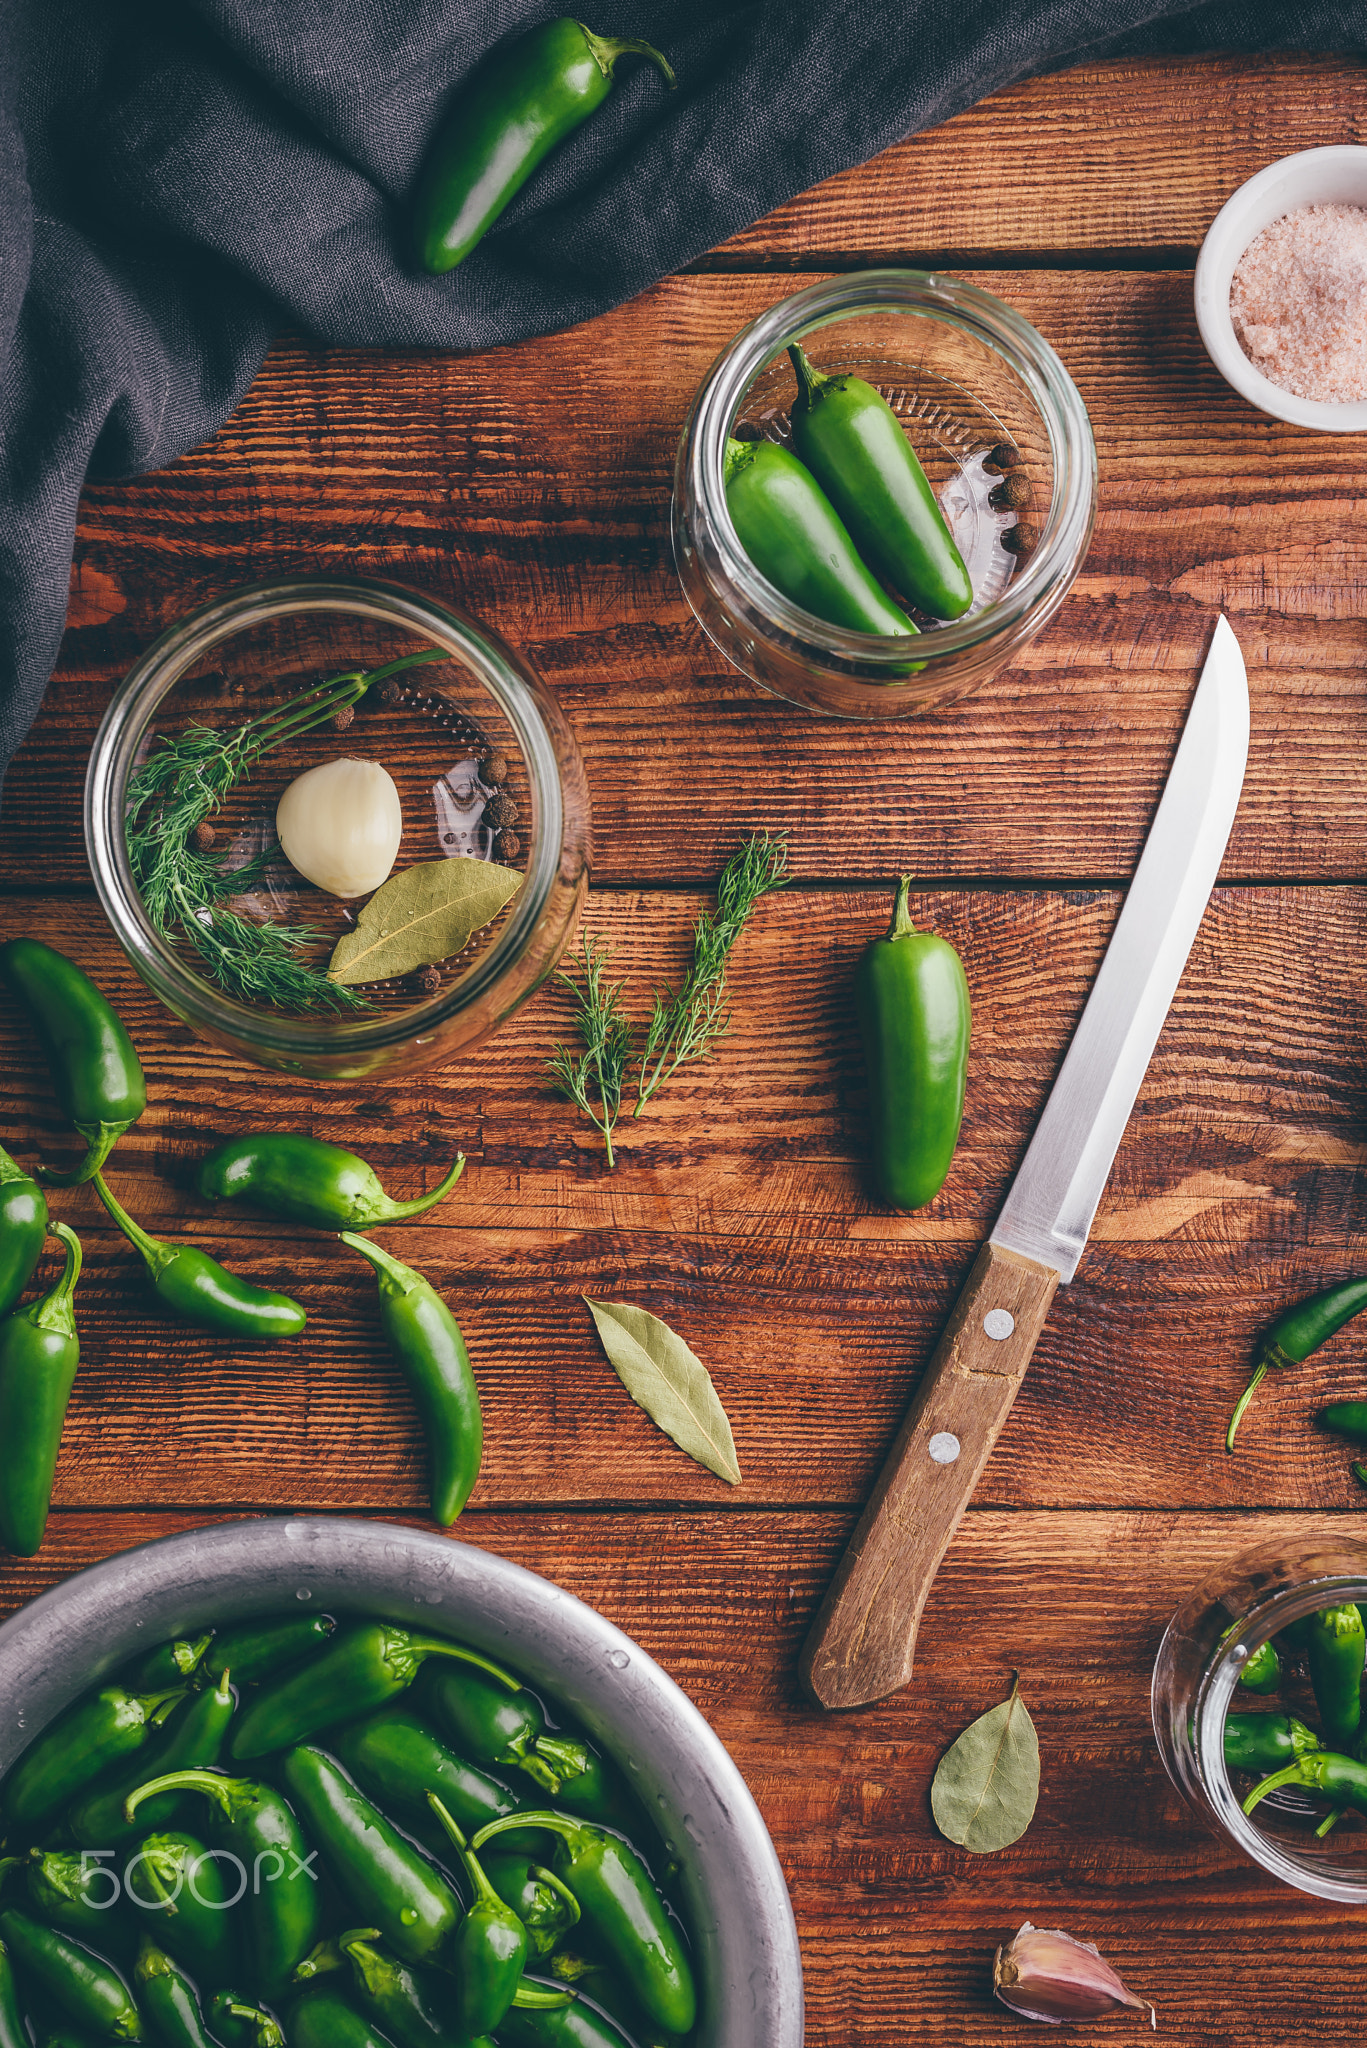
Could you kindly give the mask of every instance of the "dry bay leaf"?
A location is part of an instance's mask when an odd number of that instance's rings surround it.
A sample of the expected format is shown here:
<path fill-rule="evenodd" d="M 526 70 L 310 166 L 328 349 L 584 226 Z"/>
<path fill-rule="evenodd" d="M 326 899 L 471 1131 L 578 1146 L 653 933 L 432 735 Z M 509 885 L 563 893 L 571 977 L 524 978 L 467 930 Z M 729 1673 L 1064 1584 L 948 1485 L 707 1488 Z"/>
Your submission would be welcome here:
<path fill-rule="evenodd" d="M 733 1486 L 742 1482 L 730 1423 L 706 1369 L 689 1348 L 664 1322 L 643 1310 L 626 1304 L 598 1302 L 583 1296 L 610 1361 L 631 1397 L 688 1455 Z"/>
<path fill-rule="evenodd" d="M 940 1760 L 930 1791 L 935 1826 L 951 1841 L 979 1854 L 999 1850 L 1018 1840 L 1030 1823 L 1037 1803 L 1040 1772 L 1038 1739 L 1031 1717 L 1020 1698 L 1018 1673 L 1009 1698 L 969 1725 Z"/>
<path fill-rule="evenodd" d="M 465 856 L 417 864 L 391 877 L 371 897 L 360 912 L 357 926 L 338 942 L 328 967 L 328 978 L 344 985 L 392 979 L 459 953 L 474 932 L 491 921 L 522 885 L 522 874 L 498 864 Z"/>

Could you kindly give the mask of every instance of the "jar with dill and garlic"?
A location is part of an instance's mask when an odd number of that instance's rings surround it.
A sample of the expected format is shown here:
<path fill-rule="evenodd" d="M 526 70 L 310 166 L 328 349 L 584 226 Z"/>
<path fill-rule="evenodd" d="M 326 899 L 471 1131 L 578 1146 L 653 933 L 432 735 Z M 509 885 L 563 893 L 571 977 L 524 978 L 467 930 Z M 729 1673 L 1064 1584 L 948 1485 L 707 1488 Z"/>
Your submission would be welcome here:
<path fill-rule="evenodd" d="M 87 842 L 98 892 L 121 943 L 156 994 L 199 1033 L 272 1067 L 323 1076 L 355 1076 L 434 1063 L 481 1039 L 552 970 L 571 937 L 587 882 L 589 814 L 581 760 L 558 704 L 524 659 L 474 619 L 393 584 L 302 580 L 247 588 L 192 615 L 154 644 L 117 691 L 92 752 L 86 807 Z"/>

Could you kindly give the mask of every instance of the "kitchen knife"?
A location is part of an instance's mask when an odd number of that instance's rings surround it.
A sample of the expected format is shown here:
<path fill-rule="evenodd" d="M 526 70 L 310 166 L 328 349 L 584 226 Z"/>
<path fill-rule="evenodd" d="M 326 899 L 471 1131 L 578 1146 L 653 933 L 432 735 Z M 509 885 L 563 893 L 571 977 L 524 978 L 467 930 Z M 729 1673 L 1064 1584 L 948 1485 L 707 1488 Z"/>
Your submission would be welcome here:
<path fill-rule="evenodd" d="M 1217 624 L 1173 764 L 1110 944 L 1031 1141 L 990 1238 L 979 1254 L 814 1623 L 802 1656 L 801 1677 L 816 1700 L 826 1708 L 848 1708 L 880 1699 L 904 1686 L 910 1675 L 917 1628 L 934 1576 L 1009 1413 L 1057 1288 L 1075 1273 L 1120 1140 L 1216 879 L 1239 800 L 1250 737 L 1245 667 L 1233 631 L 1223 615 Z"/>

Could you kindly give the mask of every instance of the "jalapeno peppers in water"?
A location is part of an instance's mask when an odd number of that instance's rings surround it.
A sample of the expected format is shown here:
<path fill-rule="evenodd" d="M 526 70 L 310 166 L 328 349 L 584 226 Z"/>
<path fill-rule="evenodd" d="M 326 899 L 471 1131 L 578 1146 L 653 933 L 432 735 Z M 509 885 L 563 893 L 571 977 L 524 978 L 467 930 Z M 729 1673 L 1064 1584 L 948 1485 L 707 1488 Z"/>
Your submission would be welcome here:
<path fill-rule="evenodd" d="M 150 1746 L 150 1754 L 140 1753 L 135 1763 L 107 1783 L 102 1782 L 68 1812 L 66 1823 L 67 1837 L 81 1845 L 102 1849 L 119 1847 L 136 1836 L 171 1826 L 184 1802 L 184 1795 L 169 1793 L 141 1803 L 136 1820 L 129 1821 L 124 1814 L 125 1801 L 150 1775 L 190 1768 L 209 1768 L 218 1763 L 235 1707 L 234 1694 L 225 1672 L 216 1685 L 174 1704 Z"/>
<path fill-rule="evenodd" d="M 741 545 L 762 576 L 792 602 L 821 619 L 848 630 L 882 636 L 915 635 L 918 628 L 885 592 L 861 558 L 841 519 L 810 471 L 788 450 L 769 440 L 750 442 L 729 440 L 723 464 L 727 505 Z"/>
<path fill-rule="evenodd" d="M 1226 1435 L 1226 1449 L 1232 1451 L 1236 1432 L 1251 1400 L 1268 1371 L 1303 1361 L 1339 1329 L 1367 1307 L 1367 1277 L 1344 1282 L 1291 1306 L 1265 1333 L 1256 1352 L 1253 1372 L 1231 1416 Z"/>
<path fill-rule="evenodd" d="M 99 990 L 73 962 L 34 939 L 22 938 L 0 945 L 0 978 L 29 1007 L 49 1062 L 59 1107 L 87 1143 L 87 1154 L 77 1168 L 64 1174 L 41 1169 L 43 1179 L 61 1185 L 79 1184 L 94 1176 L 123 1132 L 141 1116 L 146 1106 L 146 1086 L 138 1056 L 125 1028 Z"/>
<path fill-rule="evenodd" d="M 448 1526 L 458 1517 L 478 1477 L 482 1455 L 482 1411 L 463 1335 L 443 1300 L 424 1276 L 358 1235 L 342 1231 L 341 1239 L 370 1263 L 378 1278 L 381 1318 L 387 1339 L 417 1404 L 429 1450 L 431 1511 L 438 1524 Z"/>
<path fill-rule="evenodd" d="M 900 421 L 879 392 L 864 380 L 848 374 L 823 375 L 814 370 L 802 349 L 794 344 L 788 351 L 800 388 L 790 416 L 794 452 L 816 479 L 844 523 L 864 563 L 901 596 L 942 621 L 960 618 L 973 603 L 972 585 L 933 490 Z"/>
<path fill-rule="evenodd" d="M 544 1713 L 534 1695 L 514 1682 L 513 1689 L 489 1681 L 478 1669 L 432 1668 L 425 1682 L 427 1699 L 446 1733 L 462 1754 L 479 1763 L 518 1769 L 553 1797 L 564 1799 L 574 1781 L 590 1769 L 590 1753 L 584 1744 L 548 1733 Z"/>
<path fill-rule="evenodd" d="M 453 269 L 470 253 L 549 152 L 598 109 L 613 89 L 616 63 L 625 55 L 639 55 L 653 62 L 671 88 L 675 77 L 662 53 L 640 40 L 599 37 L 576 20 L 565 18 L 545 23 L 496 51 L 459 90 L 444 117 L 418 183 L 413 209 L 416 252 L 425 270 L 438 275 Z"/>
<path fill-rule="evenodd" d="M 514 2001 L 528 1951 L 528 1933 L 519 1915 L 494 1889 L 480 1862 L 440 1800 L 432 1794 L 429 1805 L 457 1850 L 473 1896 L 445 1962 L 457 1978 L 457 2010 L 460 2023 L 468 2034 L 479 2035 L 496 2028 Z"/>
<path fill-rule="evenodd" d="M 199 1247 L 170 1245 L 152 1238 L 126 1212 L 111 1193 L 99 1172 L 93 1178 L 100 1200 L 126 1236 L 143 1257 L 157 1295 L 174 1313 L 205 1328 L 249 1341 L 273 1341 L 301 1334 L 307 1317 L 302 1307 L 289 1297 L 257 1287 L 225 1269 Z"/>
<path fill-rule="evenodd" d="M 44 1536 L 66 1410 L 80 1359 L 72 1299 L 81 1268 L 81 1244 L 75 1233 L 61 1222 L 52 1227 L 66 1249 L 64 1272 L 46 1297 L 0 1322 L 0 1542 L 17 1555 L 32 1556 L 40 1549 Z"/>
<path fill-rule="evenodd" d="M 22 1295 L 39 1258 L 48 1226 L 48 1211 L 45 1196 L 37 1181 L 31 1177 L 0 1147 L 0 1316 L 8 1315 Z"/>
<path fill-rule="evenodd" d="M 328 1746 L 364 1791 L 383 1806 L 412 1822 L 425 1822 L 429 1816 L 429 1794 L 435 1792 L 463 1830 L 471 1834 L 490 1821 L 517 1811 L 520 1802 L 509 1789 L 452 1750 L 415 1714 L 402 1704 L 350 1723 L 328 1736 Z"/>
<path fill-rule="evenodd" d="M 0 1791 L 0 1811 L 9 1837 L 32 1837 L 48 1826 L 106 1770 L 142 1747 L 155 1728 L 157 1714 L 182 1695 L 177 1692 L 138 1698 L 121 1687 L 109 1687 L 76 1702 L 32 1743 L 6 1777 Z"/>
<path fill-rule="evenodd" d="M 13 1908 L 0 1913 L 0 1937 L 26 1979 L 37 1986 L 71 2020 L 103 2041 L 141 2042 L 146 2038 L 138 2009 L 118 1972 L 107 1962 L 60 1931 L 49 1928 Z"/>
<path fill-rule="evenodd" d="M 370 1229 L 422 1214 L 449 1193 L 463 1172 L 464 1156 L 460 1155 L 434 1191 L 407 1202 L 394 1202 L 385 1192 L 372 1168 L 355 1154 L 302 1133 L 277 1133 L 233 1139 L 216 1149 L 201 1163 L 197 1189 L 206 1200 L 241 1200 L 291 1222 L 336 1231 Z"/>
<path fill-rule="evenodd" d="M 856 970 L 854 994 L 869 1080 L 874 1182 L 880 1197 L 895 1209 L 914 1210 L 929 1204 L 946 1180 L 962 1122 L 971 1026 L 971 1003 L 962 961 L 947 940 L 913 925 L 908 907 L 909 877 L 899 882 L 893 917 L 887 934 L 867 947 Z"/>

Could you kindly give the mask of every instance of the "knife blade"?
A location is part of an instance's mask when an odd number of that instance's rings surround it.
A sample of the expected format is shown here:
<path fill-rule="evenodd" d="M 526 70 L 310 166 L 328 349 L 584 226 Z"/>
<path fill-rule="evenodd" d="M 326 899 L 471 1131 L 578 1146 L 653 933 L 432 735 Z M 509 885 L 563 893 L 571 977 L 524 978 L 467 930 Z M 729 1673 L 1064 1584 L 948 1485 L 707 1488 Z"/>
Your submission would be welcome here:
<path fill-rule="evenodd" d="M 1058 1286 L 1072 1280 L 1123 1133 L 1218 874 L 1241 792 L 1249 741 L 1249 704 L 1244 664 L 1233 630 L 1219 617 L 1171 770 L 1111 941 L 1027 1151 L 991 1234 L 976 1261 L 820 1609 L 801 1657 L 801 1677 L 815 1700 L 829 1709 L 867 1704 L 901 1688 L 910 1677 L 919 1620 L 935 1574 L 1006 1420 Z"/>

